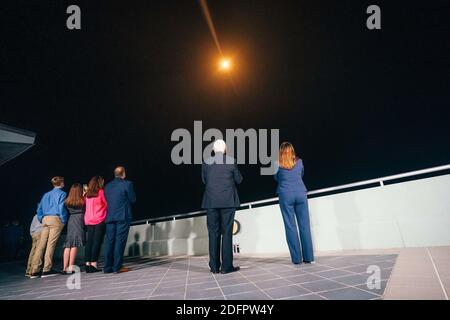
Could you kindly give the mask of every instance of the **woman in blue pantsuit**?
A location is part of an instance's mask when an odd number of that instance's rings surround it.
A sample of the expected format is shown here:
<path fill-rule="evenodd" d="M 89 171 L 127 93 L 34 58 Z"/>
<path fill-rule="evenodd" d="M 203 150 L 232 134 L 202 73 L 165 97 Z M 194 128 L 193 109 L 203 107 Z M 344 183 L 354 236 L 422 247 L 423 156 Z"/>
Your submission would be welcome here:
<path fill-rule="evenodd" d="M 292 261 L 295 265 L 303 262 L 310 263 L 314 261 L 313 247 L 311 235 L 307 195 L 307 189 L 302 179 L 304 171 L 302 160 L 296 157 L 295 151 L 291 143 L 287 142 L 283 142 L 280 147 L 279 162 L 279 168 L 274 178 L 278 182 L 277 193 L 279 197 L 279 203 L 285 227 L 286 237 Z"/>

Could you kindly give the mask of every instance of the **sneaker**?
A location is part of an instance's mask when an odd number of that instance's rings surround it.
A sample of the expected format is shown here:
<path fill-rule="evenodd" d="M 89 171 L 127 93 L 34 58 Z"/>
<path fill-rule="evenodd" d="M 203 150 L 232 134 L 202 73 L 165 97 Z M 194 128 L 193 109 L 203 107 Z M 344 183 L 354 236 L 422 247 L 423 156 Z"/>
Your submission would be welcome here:
<path fill-rule="evenodd" d="M 42 273 L 41 278 L 49 277 L 53 276 L 60 275 L 60 272 L 57 271 L 52 269 L 52 270 L 45 272 Z"/>
<path fill-rule="evenodd" d="M 41 277 L 41 273 L 33 273 L 29 275 L 29 279 L 33 279 Z"/>

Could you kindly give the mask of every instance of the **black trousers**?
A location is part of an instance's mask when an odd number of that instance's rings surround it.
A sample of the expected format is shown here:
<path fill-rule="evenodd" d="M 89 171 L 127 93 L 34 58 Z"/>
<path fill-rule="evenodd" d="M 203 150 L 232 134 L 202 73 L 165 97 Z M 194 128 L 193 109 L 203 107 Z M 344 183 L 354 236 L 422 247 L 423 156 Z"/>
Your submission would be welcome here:
<path fill-rule="evenodd" d="M 85 262 L 97 262 L 98 260 L 105 233 L 105 229 L 106 227 L 104 221 L 96 225 L 86 225 L 87 231 L 87 240 L 85 248 Z"/>
<path fill-rule="evenodd" d="M 223 271 L 228 272 L 232 270 L 233 264 L 232 231 L 235 213 L 236 208 L 222 208 L 220 209 L 207 209 L 207 223 L 209 238 L 209 253 L 210 259 L 209 264 L 211 271 L 218 271 L 221 267 Z M 220 258 L 220 251 L 222 256 L 222 261 Z"/>

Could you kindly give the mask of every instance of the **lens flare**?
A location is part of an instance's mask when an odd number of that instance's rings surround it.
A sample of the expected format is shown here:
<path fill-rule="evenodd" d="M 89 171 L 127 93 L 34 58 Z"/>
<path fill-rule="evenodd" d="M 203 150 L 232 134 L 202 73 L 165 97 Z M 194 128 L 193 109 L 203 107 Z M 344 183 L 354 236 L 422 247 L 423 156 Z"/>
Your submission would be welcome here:
<path fill-rule="evenodd" d="M 205 0 L 200 0 L 200 5 L 202 9 L 205 19 L 215 43 L 218 50 L 220 54 L 222 54 L 222 50 L 219 41 L 210 12 L 208 6 L 207 1 Z"/>
<path fill-rule="evenodd" d="M 230 71 L 232 66 L 231 60 L 227 58 L 222 58 L 219 62 L 219 69 L 222 71 L 227 72 L 225 71 Z"/>

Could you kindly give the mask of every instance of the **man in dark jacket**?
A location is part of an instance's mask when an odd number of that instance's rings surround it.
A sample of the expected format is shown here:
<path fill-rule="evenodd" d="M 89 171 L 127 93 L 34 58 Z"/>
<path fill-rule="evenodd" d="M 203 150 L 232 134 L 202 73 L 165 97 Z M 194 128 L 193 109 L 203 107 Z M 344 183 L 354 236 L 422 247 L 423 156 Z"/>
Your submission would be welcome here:
<path fill-rule="evenodd" d="M 216 273 L 221 269 L 221 273 L 226 273 L 238 271 L 239 267 L 233 267 L 232 230 L 236 208 L 240 206 L 236 185 L 242 183 L 242 176 L 238 169 L 234 159 L 225 155 L 226 149 L 226 143 L 222 140 L 216 140 L 213 146 L 214 153 L 214 157 L 206 159 L 202 166 L 202 179 L 205 186 L 205 190 L 202 204 L 202 208 L 207 209 L 207 223 L 209 238 L 209 250 L 210 260 L 209 264 L 211 272 Z M 222 264 L 220 260 L 220 249 L 222 249 Z"/>
<path fill-rule="evenodd" d="M 106 229 L 106 235 L 104 256 L 105 262 L 104 269 L 104 273 L 118 273 L 130 271 L 126 268 L 122 267 L 123 256 L 128 236 L 129 229 L 132 218 L 131 204 L 136 201 L 136 197 L 132 181 L 125 180 L 126 174 L 124 167 L 117 167 L 114 171 L 115 179 L 106 185 L 105 190 L 105 196 L 107 204 Z"/>

